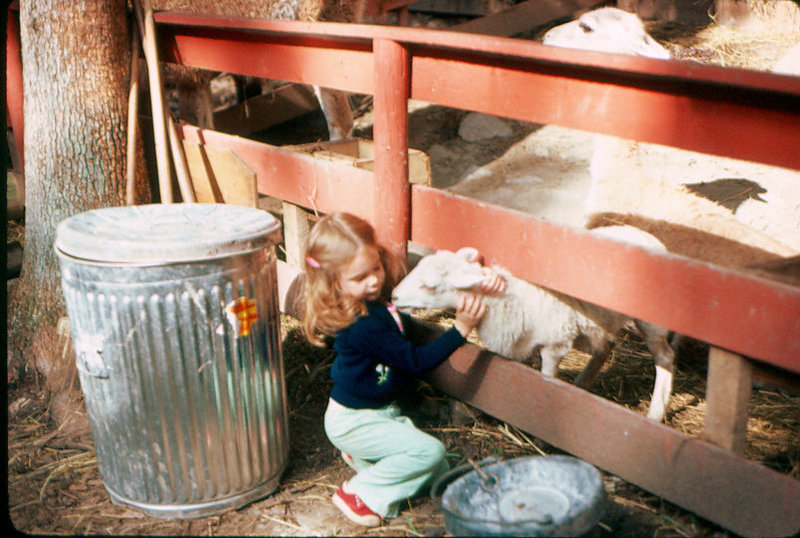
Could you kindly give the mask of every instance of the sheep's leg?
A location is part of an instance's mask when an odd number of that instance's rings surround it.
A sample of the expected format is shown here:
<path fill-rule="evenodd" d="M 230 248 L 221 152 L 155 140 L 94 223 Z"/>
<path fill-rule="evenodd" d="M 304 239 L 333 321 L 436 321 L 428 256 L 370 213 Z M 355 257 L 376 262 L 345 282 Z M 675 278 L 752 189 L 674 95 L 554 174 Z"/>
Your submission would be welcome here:
<path fill-rule="evenodd" d="M 326 120 L 329 133 L 329 139 L 333 141 L 347 138 L 351 136 L 354 124 L 353 114 L 349 102 L 347 93 L 345 92 L 314 86 L 314 91 Z"/>
<path fill-rule="evenodd" d="M 558 372 L 558 367 L 563 357 L 569 350 L 569 346 L 561 345 L 553 345 L 549 346 L 543 346 L 540 351 L 540 355 L 542 360 L 542 366 L 541 371 L 544 376 L 549 377 L 556 377 Z"/>
<path fill-rule="evenodd" d="M 662 421 L 666 412 L 672 390 L 672 386 L 673 372 L 661 366 L 656 365 L 656 378 L 652 397 L 647 416 L 652 419 L 658 422 Z"/>
<path fill-rule="evenodd" d="M 656 369 L 656 377 L 651 401 L 648 412 L 648 418 L 658 421 L 662 421 L 667 409 L 672 390 L 675 353 L 668 340 L 669 330 L 643 321 L 637 320 L 636 325 L 643 335 L 648 348 L 653 355 Z"/>
<path fill-rule="evenodd" d="M 612 343 L 604 339 L 594 348 L 591 359 L 576 379 L 574 384 L 579 387 L 586 388 L 590 386 L 594 382 L 603 366 L 610 356 L 610 352 L 612 347 Z"/>

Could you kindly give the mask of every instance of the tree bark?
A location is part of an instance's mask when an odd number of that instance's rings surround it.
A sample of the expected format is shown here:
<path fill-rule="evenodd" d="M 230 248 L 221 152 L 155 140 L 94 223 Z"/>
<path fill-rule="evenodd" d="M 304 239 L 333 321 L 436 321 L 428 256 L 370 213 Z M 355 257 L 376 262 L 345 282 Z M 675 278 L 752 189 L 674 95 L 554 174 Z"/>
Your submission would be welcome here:
<path fill-rule="evenodd" d="M 55 392 L 77 387 L 74 355 L 64 352 L 64 342 L 56 333 L 57 320 L 66 314 L 60 282 L 60 269 L 54 247 L 56 225 L 64 219 L 90 209 L 125 204 L 126 122 L 130 60 L 130 39 L 126 2 L 119 0 L 90 1 L 77 3 L 67 0 L 37 0 L 21 2 L 20 24 L 23 61 L 26 182 L 26 240 L 21 278 L 11 293 L 9 304 L 9 382 L 20 367 L 34 366 L 45 376 L 47 388 Z M 137 170 L 137 185 L 146 185 L 144 165 L 140 146 Z M 147 199 L 147 192 L 139 187 L 138 201 Z"/>

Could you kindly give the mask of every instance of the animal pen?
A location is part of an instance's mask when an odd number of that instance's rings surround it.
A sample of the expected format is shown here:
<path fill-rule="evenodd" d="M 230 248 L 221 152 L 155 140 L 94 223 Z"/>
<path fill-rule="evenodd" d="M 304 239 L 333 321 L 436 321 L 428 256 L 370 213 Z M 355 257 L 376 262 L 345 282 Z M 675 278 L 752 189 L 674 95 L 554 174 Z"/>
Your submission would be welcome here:
<path fill-rule="evenodd" d="M 410 240 L 435 249 L 478 248 L 488 264 L 499 264 L 523 279 L 710 343 L 706 427 L 703 438 L 691 437 L 559 380 L 543 378 L 536 370 L 489 354 L 471 345 L 464 346 L 429 377 L 439 389 L 732 531 L 744 535 L 791 535 L 800 530 L 800 482 L 743 457 L 747 407 L 753 370 L 765 365 L 793 376 L 800 373 L 800 288 L 779 280 L 629 246 L 491 204 L 408 182 L 408 99 L 543 124 L 552 124 L 800 170 L 800 78 L 679 62 L 548 47 L 539 43 L 484 35 L 396 27 L 250 20 L 165 12 L 154 15 L 162 61 L 218 71 L 321 86 L 374 96 L 374 173 L 222 133 L 182 126 L 183 140 L 234 153 L 255 173 L 258 192 L 319 212 L 350 211 L 373 223 L 382 242 L 403 256 Z M 284 288 L 297 271 L 283 267 Z"/>

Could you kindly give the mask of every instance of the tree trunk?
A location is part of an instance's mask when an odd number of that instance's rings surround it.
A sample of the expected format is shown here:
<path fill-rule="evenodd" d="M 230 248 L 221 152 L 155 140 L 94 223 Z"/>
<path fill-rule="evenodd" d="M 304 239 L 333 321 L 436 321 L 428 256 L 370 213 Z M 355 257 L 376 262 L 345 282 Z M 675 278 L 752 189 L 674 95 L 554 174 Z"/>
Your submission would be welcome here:
<path fill-rule="evenodd" d="M 59 340 L 55 327 L 65 311 L 60 281 L 60 267 L 54 250 L 55 230 L 59 222 L 71 216 L 93 208 L 122 205 L 125 200 L 126 121 L 130 59 L 130 42 L 126 3 L 121 0 L 108 0 L 76 3 L 68 0 L 37 0 L 21 2 L 20 20 L 23 64 L 26 180 L 26 240 L 21 278 L 12 291 L 9 304 L 9 382 L 21 366 L 34 366 L 45 376 L 47 388 L 55 393 L 77 388 L 74 355 L 64 352 L 64 339 Z M 144 185 L 144 166 L 141 157 L 137 168 L 138 184 Z"/>

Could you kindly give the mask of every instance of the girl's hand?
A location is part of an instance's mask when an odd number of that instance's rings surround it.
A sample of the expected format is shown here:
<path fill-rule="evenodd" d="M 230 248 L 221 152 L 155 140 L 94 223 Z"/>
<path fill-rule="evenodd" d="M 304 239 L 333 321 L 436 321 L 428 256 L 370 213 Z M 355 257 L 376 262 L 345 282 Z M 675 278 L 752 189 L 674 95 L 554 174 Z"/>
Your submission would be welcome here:
<path fill-rule="evenodd" d="M 504 292 L 506 287 L 506 282 L 504 278 L 494 270 L 484 266 L 483 271 L 485 278 L 480 287 L 480 291 L 485 294 L 500 294 Z"/>
<path fill-rule="evenodd" d="M 468 293 L 460 293 L 456 314 L 455 326 L 459 333 L 466 338 L 473 328 L 475 328 L 486 312 L 486 306 L 479 295 Z"/>

